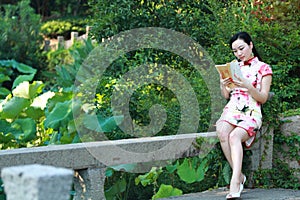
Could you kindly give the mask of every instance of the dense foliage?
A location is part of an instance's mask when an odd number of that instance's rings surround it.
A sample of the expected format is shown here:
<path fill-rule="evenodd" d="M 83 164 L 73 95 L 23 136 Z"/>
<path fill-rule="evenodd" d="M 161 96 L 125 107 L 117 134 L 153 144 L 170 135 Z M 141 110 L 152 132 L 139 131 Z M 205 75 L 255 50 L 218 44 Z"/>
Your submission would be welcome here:
<path fill-rule="evenodd" d="M 199 121 L 196 132 L 208 131 L 213 121 L 209 120 L 220 114 L 211 110 L 212 98 L 204 74 L 199 72 L 187 59 L 165 48 L 142 48 L 124 52 L 116 58 L 111 53 L 109 64 L 99 80 L 96 75 L 90 87 L 96 87 L 92 99 L 87 99 L 83 108 L 73 100 L 82 94 L 76 93 L 74 82 L 83 63 L 92 65 L 101 61 L 94 62 L 92 55 L 102 57 L 96 54 L 102 44 L 110 44 L 109 40 L 121 32 L 146 27 L 160 27 L 180 32 L 202 46 L 206 51 L 197 51 L 195 55 L 209 57 L 216 63 L 228 62 L 234 58 L 228 45 L 228 40 L 233 33 L 244 30 L 251 34 L 264 61 L 271 65 L 274 73 L 272 87 L 275 97 L 263 106 L 264 112 L 264 123 L 277 128 L 280 124 L 279 115 L 284 112 L 299 107 L 300 71 L 299 2 L 295 0 L 284 1 L 274 0 L 269 1 L 253 0 L 232 1 L 202 0 L 179 1 L 175 0 L 137 1 L 129 0 L 107 1 L 67 1 L 67 6 L 62 8 L 64 1 L 30 1 L 40 13 L 48 17 L 57 14 L 63 16 L 82 14 L 88 10 L 79 11 L 78 7 L 88 2 L 92 14 L 89 20 L 68 19 L 45 22 L 41 29 L 41 18 L 30 8 L 28 0 L 14 5 L 2 5 L 0 24 L 0 68 L 1 72 L 0 87 L 1 96 L 0 107 L 0 149 L 4 149 L 55 144 L 62 144 L 96 140 L 88 135 L 83 136 L 78 134 L 78 127 L 88 132 L 100 130 L 90 121 L 92 113 L 96 115 L 102 131 L 108 139 L 116 139 L 145 136 L 150 134 L 125 133 L 118 125 L 112 116 L 115 110 L 111 106 L 112 96 L 121 84 L 120 80 L 129 75 L 141 66 L 148 66 L 142 75 L 133 80 L 142 80 L 143 85 L 135 90 L 128 101 L 129 112 L 136 127 L 142 127 L 151 124 L 152 119 L 149 113 L 153 105 L 161 105 L 167 117 L 165 123 L 154 135 L 177 135 L 182 113 L 180 101 L 172 89 L 156 82 L 146 82 L 151 78 L 157 80 L 164 75 L 163 66 L 168 66 L 168 73 L 175 71 L 179 74 L 191 85 L 199 105 Z M 206 157 L 200 157 L 181 159 L 162 168 L 154 168 L 146 174 L 135 174 L 120 172 L 118 166 L 111 167 L 107 172 L 106 197 L 110 199 L 156 198 L 204 190 L 216 186 L 223 186 L 229 183 L 230 168 L 217 144 Z M 76 43 L 72 48 L 41 53 L 41 32 L 46 37 L 68 34 L 72 30 L 82 31 L 88 23 L 92 23 L 92 36 L 97 42 L 87 41 L 83 43 Z M 264 186 L 266 174 L 272 178 L 272 187 L 281 187 L 283 182 L 286 188 L 300 189 L 294 180 L 284 180 L 284 174 L 292 175 L 289 169 L 279 171 L 285 165 L 276 161 L 274 170 L 255 174 L 257 181 L 256 186 Z M 274 142 L 283 142 L 293 144 L 299 142 L 296 137 L 292 140 L 280 137 L 280 133 L 276 131 Z M 75 120 L 73 112 L 79 110 L 84 114 Z M 36 74 L 49 73 L 41 82 Z M 127 165 L 121 169 L 130 171 L 135 165 Z M 97 68 L 91 70 L 87 74 L 97 75 Z M 198 145 L 208 142 L 198 139 Z M 179 49 L 185 47 L 183 44 L 175 46 Z M 245 160 L 250 155 L 247 150 Z M 217 101 L 220 106 L 225 102 Z M 49 2 L 54 3 L 47 8 Z M 218 82 L 217 78 L 211 80 Z M 296 155 L 299 151 L 293 151 Z"/>
<path fill-rule="evenodd" d="M 37 68 L 44 64 L 41 61 L 41 47 L 43 43 L 42 38 L 40 31 L 41 19 L 39 15 L 35 14 L 33 9 L 29 5 L 29 0 L 25 1 L 21 1 L 16 5 L 1 5 L 0 16 L 0 60 L 9 59 L 13 59 L 17 61 Z"/>

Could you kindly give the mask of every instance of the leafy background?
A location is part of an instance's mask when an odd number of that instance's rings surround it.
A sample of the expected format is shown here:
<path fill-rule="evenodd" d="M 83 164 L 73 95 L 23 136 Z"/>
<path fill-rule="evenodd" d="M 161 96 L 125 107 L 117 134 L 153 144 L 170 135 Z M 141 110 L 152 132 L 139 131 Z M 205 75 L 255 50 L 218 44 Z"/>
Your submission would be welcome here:
<path fill-rule="evenodd" d="M 131 0 L 103 1 L 90 0 L 80 1 L 70 0 L 64 1 L 58 0 L 44 1 L 40 0 L 8 1 L 1 0 L 0 5 L 1 9 L 0 30 L 0 149 L 6 149 L 81 142 L 82 138 L 78 135 L 72 113 L 73 85 L 77 71 L 90 52 L 104 40 L 126 30 L 144 27 L 162 27 L 178 31 L 197 41 L 209 54 L 216 63 L 228 62 L 234 58 L 228 45 L 229 37 L 239 31 L 246 31 L 251 34 L 264 61 L 272 66 L 273 72 L 272 90 L 275 94 L 272 100 L 264 105 L 264 124 L 275 128 L 274 153 L 284 143 L 294 146 L 299 145 L 300 140 L 297 134 L 289 138 L 284 137 L 279 131 L 280 117 L 286 113 L 299 114 L 300 93 L 299 68 L 300 51 L 299 22 L 299 1 L 295 0 L 282 1 L 278 0 L 265 1 L 261 0 L 226 0 L 222 1 L 212 0 L 194 0 L 180 1 L 176 0 L 136 1 Z M 230 169 L 218 145 L 204 158 L 200 157 L 181 159 L 163 168 L 157 167 L 145 174 L 134 174 L 120 171 L 120 167 L 112 166 L 107 170 L 106 191 L 106 199 L 149 199 L 200 191 L 215 187 L 225 186 L 229 183 Z M 122 132 L 112 117 L 112 111 L 110 107 L 110 97 L 117 81 L 122 75 L 140 65 L 152 62 L 170 66 L 184 76 L 195 90 L 201 112 L 198 131 L 202 132 L 208 129 L 210 116 L 219 114 L 211 111 L 209 107 L 210 103 L 209 92 L 201 75 L 184 59 L 169 52 L 155 49 L 140 49 L 123 55 L 112 63 L 97 86 L 97 93 L 94 100 L 84 108 L 74 106 L 86 114 L 79 120 L 86 121 L 90 116 L 91 112 L 96 113 L 107 138 L 113 140 L 133 137 Z M 176 134 L 180 117 L 180 108 L 175 96 L 166 88 L 150 83 L 136 91 L 130 100 L 130 113 L 138 125 L 145 125 L 149 123 L 148 110 L 154 104 L 162 104 L 167 112 L 168 119 L 165 126 L 157 135 Z M 259 170 L 254 174 L 255 182 L 253 187 L 279 187 L 299 189 L 299 182 L 293 175 L 294 171 L 281 160 L 274 160 L 272 170 Z M 72 30 L 82 33 L 87 25 L 92 26 L 90 39 L 82 43 L 78 42 L 69 49 L 59 49 L 51 51 L 43 51 L 43 39 L 55 39 L 59 34 L 68 38 Z M 299 150 L 294 148 L 285 155 L 299 158 Z M 80 123 L 87 132 L 96 128 L 87 123 Z M 252 152 L 245 151 L 245 163 Z M 123 166 L 128 172 L 135 164 Z M 0 198 L 5 199 L 2 188 L 0 188 Z M 91 141 L 94 138 L 83 138 Z M 199 139 L 198 144 L 205 142 Z"/>

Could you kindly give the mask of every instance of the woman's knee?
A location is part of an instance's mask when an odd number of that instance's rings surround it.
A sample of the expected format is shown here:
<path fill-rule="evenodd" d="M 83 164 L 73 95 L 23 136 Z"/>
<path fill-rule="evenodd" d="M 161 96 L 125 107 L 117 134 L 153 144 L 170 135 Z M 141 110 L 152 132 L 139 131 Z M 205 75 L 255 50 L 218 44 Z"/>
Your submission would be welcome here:
<path fill-rule="evenodd" d="M 216 130 L 218 137 L 221 143 L 222 142 L 228 142 L 229 138 L 229 136 L 231 132 L 234 128 L 232 125 L 224 121 L 222 121 L 217 123 Z"/>
<path fill-rule="evenodd" d="M 219 138 L 220 142 L 227 142 L 229 138 L 229 132 L 225 131 L 227 130 L 222 129 L 218 129 L 218 126 L 216 130 L 217 134 L 218 138 Z"/>

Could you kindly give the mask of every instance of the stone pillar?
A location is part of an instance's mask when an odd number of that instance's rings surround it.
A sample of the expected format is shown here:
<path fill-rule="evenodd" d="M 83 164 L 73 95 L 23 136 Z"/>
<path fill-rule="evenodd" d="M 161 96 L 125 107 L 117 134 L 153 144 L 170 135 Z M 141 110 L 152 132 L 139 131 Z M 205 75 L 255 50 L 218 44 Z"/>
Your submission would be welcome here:
<path fill-rule="evenodd" d="M 64 42 L 65 44 L 64 37 L 62 36 L 58 36 L 57 39 L 58 43 L 57 44 L 57 48 L 64 48 L 65 46 Z"/>
<path fill-rule="evenodd" d="M 78 40 L 78 36 L 79 36 L 78 32 L 71 32 L 71 46 Z"/>
<path fill-rule="evenodd" d="M 273 151 L 273 143 L 274 131 L 272 128 L 268 127 L 262 127 L 260 131 L 257 133 L 255 142 L 251 148 L 252 152 L 251 161 L 251 170 L 255 171 L 259 169 L 259 168 L 264 169 L 272 169 Z"/>
<path fill-rule="evenodd" d="M 79 170 L 75 172 L 75 176 L 74 185 L 76 194 L 75 195 L 73 200 L 105 200 L 104 188 L 105 180 L 105 174 L 106 168 L 90 168 L 83 170 Z"/>
<path fill-rule="evenodd" d="M 86 38 L 88 38 L 91 30 L 92 28 L 92 26 L 86 26 Z"/>
<path fill-rule="evenodd" d="M 31 165 L 19 166 L 3 168 L 1 175 L 3 180 L 4 186 L 4 190 L 7 196 L 7 200 L 59 200 L 69 200 L 73 177 L 73 170 L 62 168 L 58 168 L 50 166 L 42 165 L 36 165 Z"/>
<path fill-rule="evenodd" d="M 45 40 L 44 43 L 44 51 L 49 51 L 50 49 L 50 40 Z"/>

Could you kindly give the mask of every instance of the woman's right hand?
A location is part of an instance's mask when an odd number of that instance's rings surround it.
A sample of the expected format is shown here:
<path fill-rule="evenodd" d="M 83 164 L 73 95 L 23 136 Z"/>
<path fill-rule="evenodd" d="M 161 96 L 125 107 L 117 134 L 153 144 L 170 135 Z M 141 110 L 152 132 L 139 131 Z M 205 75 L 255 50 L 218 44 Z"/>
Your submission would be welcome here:
<path fill-rule="evenodd" d="M 226 98 L 224 99 L 228 99 L 230 98 L 230 94 L 229 96 L 231 90 L 229 86 L 230 83 L 232 83 L 232 79 L 228 77 L 229 78 L 222 79 L 221 75 L 220 78 L 220 83 L 221 91 L 222 95 Z"/>
<path fill-rule="evenodd" d="M 221 75 L 220 77 L 220 83 L 222 87 L 226 87 L 229 86 L 230 83 L 232 83 L 232 79 L 228 77 L 224 79 L 222 79 Z"/>

